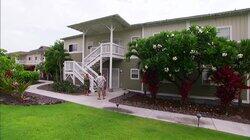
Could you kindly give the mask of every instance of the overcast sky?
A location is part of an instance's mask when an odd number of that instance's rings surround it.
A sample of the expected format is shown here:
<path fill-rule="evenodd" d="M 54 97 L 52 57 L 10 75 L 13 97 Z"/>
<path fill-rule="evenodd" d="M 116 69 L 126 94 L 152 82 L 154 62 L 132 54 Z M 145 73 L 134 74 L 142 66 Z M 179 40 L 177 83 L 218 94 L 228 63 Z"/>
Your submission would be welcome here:
<path fill-rule="evenodd" d="M 248 8 L 250 7 L 250 0 L 1 0 L 1 48 L 5 48 L 8 52 L 19 51 L 28 51 L 37 48 L 42 45 L 51 45 L 56 40 L 71 35 L 78 34 L 81 33 L 65 27 L 68 25 L 113 14 L 118 14 L 131 24 L 157 20 L 167 19 L 181 17 L 218 12 L 237 9 Z"/>

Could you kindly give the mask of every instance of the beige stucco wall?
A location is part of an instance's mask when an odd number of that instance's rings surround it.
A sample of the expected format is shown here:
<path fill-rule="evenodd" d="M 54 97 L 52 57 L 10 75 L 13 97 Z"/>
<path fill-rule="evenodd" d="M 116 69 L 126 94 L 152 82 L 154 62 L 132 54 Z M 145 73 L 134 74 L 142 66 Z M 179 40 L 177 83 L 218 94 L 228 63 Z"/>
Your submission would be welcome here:
<path fill-rule="evenodd" d="M 212 18 L 200 20 L 192 21 L 190 21 L 191 25 L 196 25 L 196 24 L 204 26 L 207 25 L 211 25 L 217 27 L 227 26 L 231 26 L 232 34 L 232 39 L 237 41 L 243 39 L 247 39 L 248 37 L 248 19 L 247 14 L 243 15 L 233 16 L 228 17 Z"/>
<path fill-rule="evenodd" d="M 158 33 L 164 31 L 171 31 L 180 30 L 186 28 L 186 22 L 180 22 L 176 23 L 173 23 L 163 24 L 155 26 L 148 26 L 144 27 L 144 37 L 148 37 L 154 35 L 152 34 Z"/>

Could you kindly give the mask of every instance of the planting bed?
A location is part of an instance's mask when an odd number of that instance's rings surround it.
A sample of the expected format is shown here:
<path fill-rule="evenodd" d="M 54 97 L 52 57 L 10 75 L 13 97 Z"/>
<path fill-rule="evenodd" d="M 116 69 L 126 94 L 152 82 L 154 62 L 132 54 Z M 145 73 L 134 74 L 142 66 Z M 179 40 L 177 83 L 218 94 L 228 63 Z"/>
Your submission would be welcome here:
<path fill-rule="evenodd" d="M 55 91 L 52 86 L 52 84 L 48 84 L 40 86 L 36 89 L 38 89 L 45 90 L 54 92 L 58 92 L 59 91 Z M 83 89 L 82 89 L 79 87 L 76 92 L 72 93 L 59 92 L 65 94 L 79 95 L 83 95 Z"/>
<path fill-rule="evenodd" d="M 12 96 L 8 94 L 6 94 L 0 93 L 0 104 L 15 105 L 35 105 L 52 104 L 56 104 L 66 102 L 62 100 L 49 97 L 35 94 L 27 92 L 25 93 L 24 94 L 24 98 L 23 100 L 14 96 Z"/>
<path fill-rule="evenodd" d="M 203 104 L 191 102 L 187 102 L 186 104 L 182 104 L 180 100 L 178 99 L 174 99 L 171 97 L 166 97 L 158 96 L 156 100 L 154 101 L 149 97 L 151 96 L 147 95 L 141 93 L 131 92 L 124 95 L 114 98 L 110 100 L 111 102 L 126 105 L 151 109 L 163 111 L 166 111 L 179 113 L 186 114 L 195 115 L 199 113 L 204 117 L 209 117 L 238 122 L 250 124 L 250 106 L 248 105 L 243 105 L 240 110 L 236 105 L 231 105 L 228 110 L 228 113 L 225 113 L 225 109 L 216 104 Z"/>

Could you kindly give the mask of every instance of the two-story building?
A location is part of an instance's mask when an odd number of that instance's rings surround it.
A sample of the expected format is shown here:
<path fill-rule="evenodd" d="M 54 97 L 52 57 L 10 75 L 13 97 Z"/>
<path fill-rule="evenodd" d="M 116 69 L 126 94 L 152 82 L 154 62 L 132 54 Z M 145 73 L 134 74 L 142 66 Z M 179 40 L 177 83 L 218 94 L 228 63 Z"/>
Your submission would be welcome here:
<path fill-rule="evenodd" d="M 28 52 L 25 52 L 21 51 L 17 52 L 9 53 L 9 56 L 14 57 L 17 63 L 24 65 L 26 67 L 34 67 L 35 69 L 35 66 L 45 61 L 45 51 L 50 47 L 44 46 L 40 46 L 38 49 L 32 50 Z"/>
<path fill-rule="evenodd" d="M 68 26 L 70 28 L 82 32 L 82 34 L 62 38 L 64 41 L 64 47 L 70 54 L 74 61 L 66 61 L 64 67 L 64 79 L 72 80 L 71 81 L 76 84 L 83 83 L 83 74 L 89 74 L 92 81 L 96 77 L 98 71 L 102 72 L 104 76 L 108 79 L 108 86 L 110 90 L 120 88 L 124 88 L 136 91 L 143 91 L 144 87 L 141 81 L 138 66 L 138 58 L 134 57 L 130 62 L 124 61 L 124 55 L 127 51 L 129 42 L 139 38 L 146 38 L 162 31 L 168 31 L 181 30 L 189 27 L 192 25 L 199 25 L 203 26 L 207 25 L 211 25 L 216 27 L 218 31 L 218 35 L 229 39 L 238 41 L 242 39 L 250 39 L 250 8 L 218 13 L 171 19 L 135 24 L 130 24 L 118 15 L 113 15 L 79 23 Z M 204 71 L 201 78 L 195 84 L 191 93 L 191 97 L 198 98 L 207 98 L 211 99 L 214 98 L 215 88 L 214 86 L 206 83 L 206 72 Z M 174 96 L 178 96 L 178 90 L 172 83 L 166 82 L 162 82 L 160 89 L 160 93 Z M 242 95 L 244 100 L 243 102 L 250 103 L 249 94 L 250 94 L 248 89 L 245 94 Z"/>

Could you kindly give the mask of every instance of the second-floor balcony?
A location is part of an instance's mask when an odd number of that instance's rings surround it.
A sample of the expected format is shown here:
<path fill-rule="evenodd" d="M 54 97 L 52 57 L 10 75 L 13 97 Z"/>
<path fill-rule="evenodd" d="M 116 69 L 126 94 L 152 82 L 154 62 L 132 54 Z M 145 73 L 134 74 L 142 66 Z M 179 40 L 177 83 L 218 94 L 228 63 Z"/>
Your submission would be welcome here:
<path fill-rule="evenodd" d="M 16 63 L 26 65 L 36 65 L 41 63 L 42 62 L 44 61 L 40 60 L 32 60 L 34 61 L 30 60 L 16 60 Z"/>
<path fill-rule="evenodd" d="M 94 60 L 98 57 L 103 57 L 101 58 L 110 57 L 112 56 L 114 58 L 123 59 L 125 54 L 125 49 L 124 47 L 114 43 L 101 43 L 100 46 L 96 47 L 96 49 L 89 53 L 84 59 L 84 63 L 89 63 Z"/>

